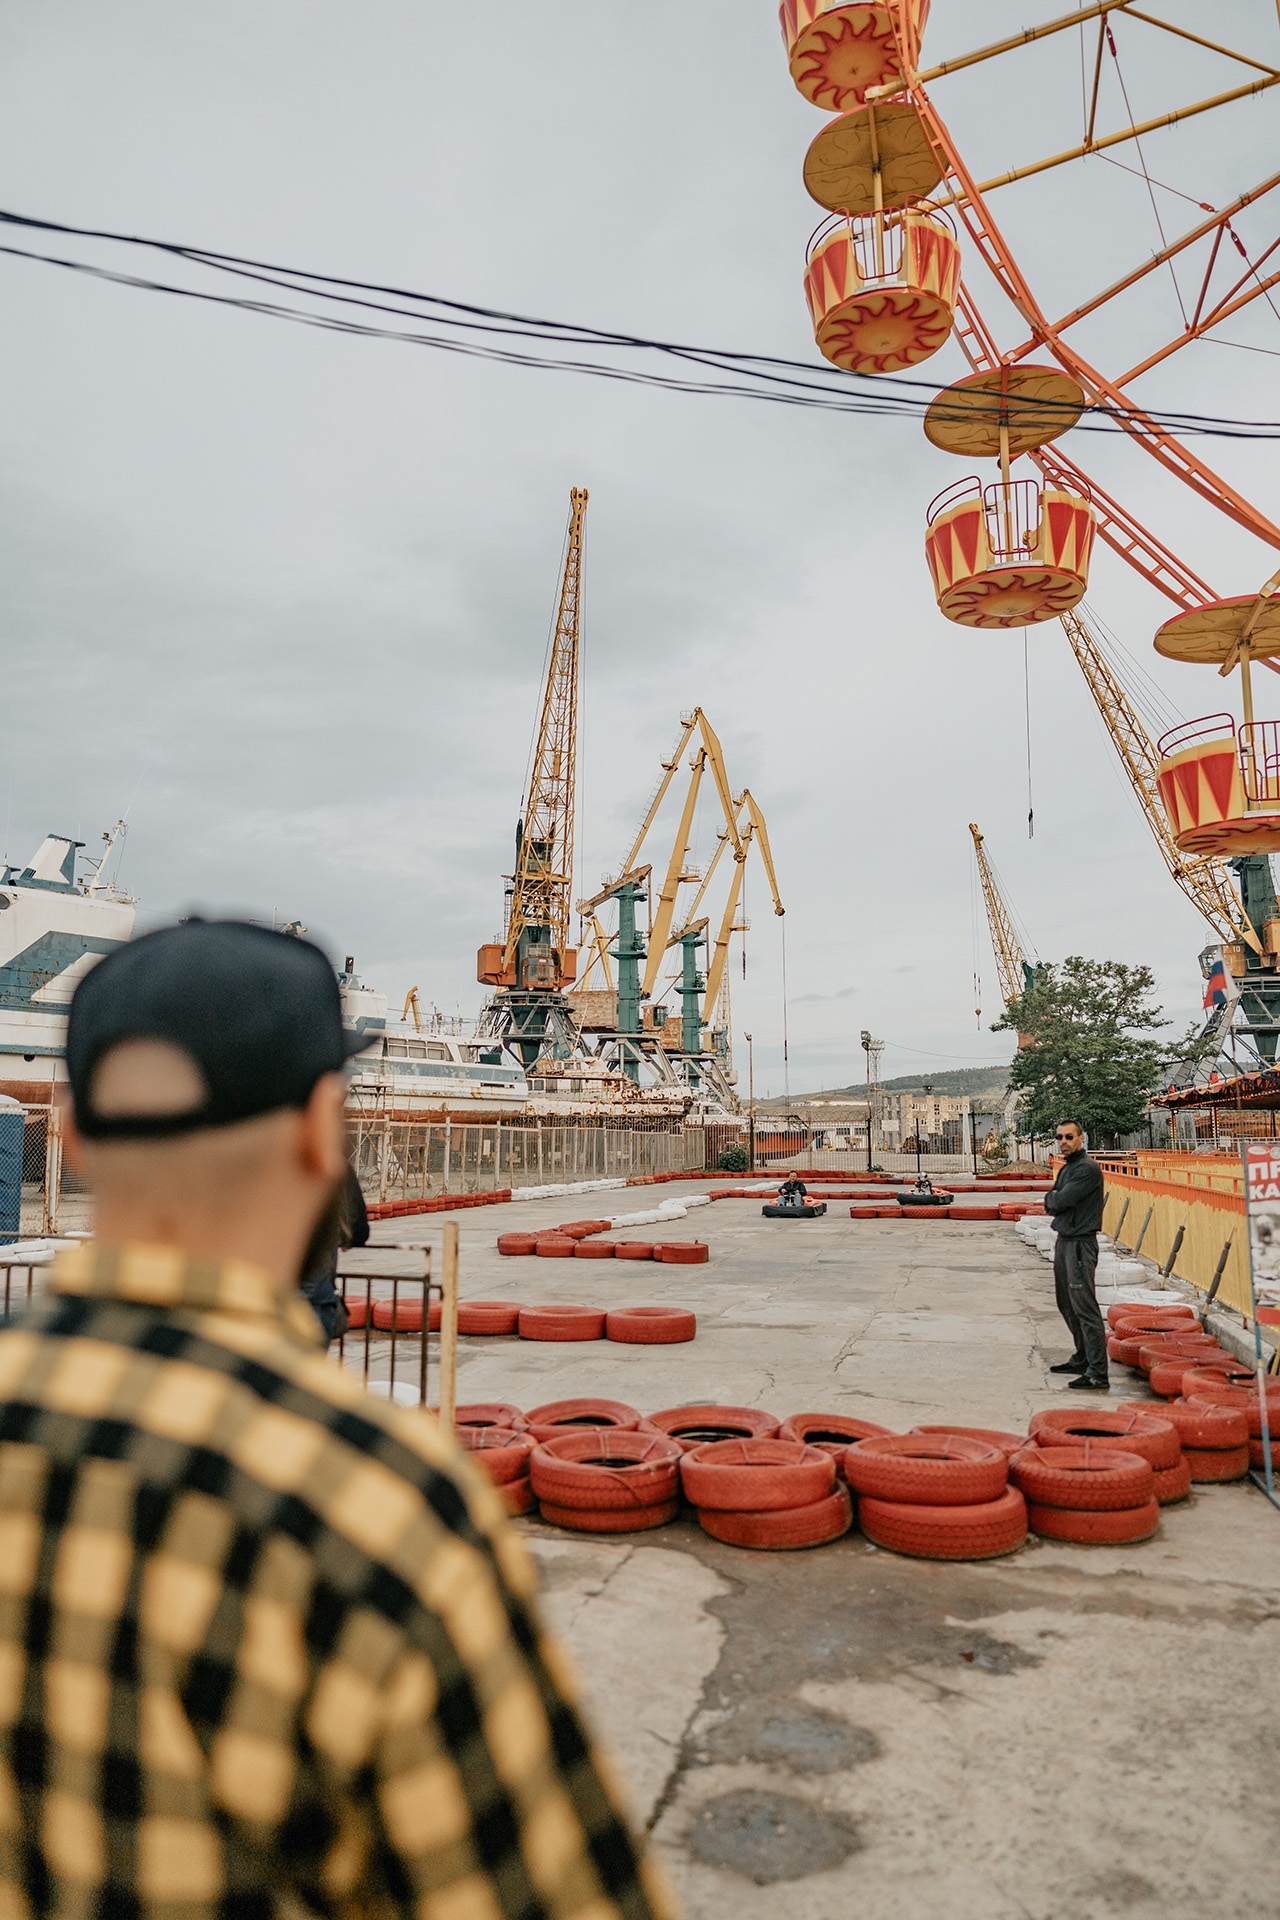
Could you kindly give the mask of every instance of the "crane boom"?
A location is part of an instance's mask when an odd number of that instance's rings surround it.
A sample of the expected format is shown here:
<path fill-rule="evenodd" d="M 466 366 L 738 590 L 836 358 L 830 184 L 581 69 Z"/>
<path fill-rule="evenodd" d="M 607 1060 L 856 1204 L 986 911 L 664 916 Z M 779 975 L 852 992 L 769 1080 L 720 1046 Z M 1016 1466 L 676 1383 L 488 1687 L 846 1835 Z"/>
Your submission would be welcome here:
<path fill-rule="evenodd" d="M 517 861 L 503 961 L 504 972 L 512 968 L 525 928 L 548 928 L 557 973 L 556 986 L 562 985 L 569 938 L 575 826 L 582 544 L 587 490 L 571 489 L 567 545 L 545 687 L 524 814 L 518 830 Z"/>
<path fill-rule="evenodd" d="M 985 904 L 1002 999 L 1006 1007 L 1020 999 L 1026 990 L 1029 969 L 1008 908 L 985 853 L 984 837 L 975 823 L 969 823 Z"/>
<path fill-rule="evenodd" d="M 1060 616 L 1063 628 L 1160 853 L 1173 879 L 1222 941 L 1241 941 L 1260 953 L 1262 944 L 1242 906 L 1225 861 L 1215 856 L 1184 857 L 1173 838 L 1157 786 L 1159 755 L 1079 607 Z"/>

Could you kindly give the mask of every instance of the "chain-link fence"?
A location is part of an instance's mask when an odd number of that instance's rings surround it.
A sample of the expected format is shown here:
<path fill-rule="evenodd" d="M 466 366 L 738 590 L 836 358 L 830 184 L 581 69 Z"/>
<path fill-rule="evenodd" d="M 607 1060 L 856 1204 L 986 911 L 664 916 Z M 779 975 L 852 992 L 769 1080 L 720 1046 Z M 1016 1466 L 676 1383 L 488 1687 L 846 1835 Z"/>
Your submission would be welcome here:
<path fill-rule="evenodd" d="M 702 1127 L 667 1126 L 649 1128 L 592 1123 L 574 1124 L 541 1120 L 479 1124 L 373 1115 L 353 1115 L 349 1121 L 350 1154 L 367 1197 L 378 1202 L 433 1197 L 442 1193 L 465 1193 L 702 1169 L 707 1163 L 707 1141 Z"/>

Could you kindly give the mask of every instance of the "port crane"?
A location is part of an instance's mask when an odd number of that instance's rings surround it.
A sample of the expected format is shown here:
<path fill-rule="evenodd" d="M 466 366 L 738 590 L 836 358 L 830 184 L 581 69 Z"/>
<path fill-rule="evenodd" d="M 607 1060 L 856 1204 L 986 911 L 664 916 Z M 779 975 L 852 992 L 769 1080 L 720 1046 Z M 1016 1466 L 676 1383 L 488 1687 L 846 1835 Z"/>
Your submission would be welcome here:
<path fill-rule="evenodd" d="M 1022 997 L 1033 984 L 1036 970 L 1026 959 L 1009 910 L 985 850 L 984 837 L 975 823 L 969 823 L 978 873 L 982 890 L 1003 1005 L 1007 1008 Z"/>
<path fill-rule="evenodd" d="M 508 1047 L 528 1069 L 544 1054 L 567 1058 L 576 1049 L 577 1033 L 564 992 L 576 976 L 577 950 L 569 944 L 577 782 L 581 591 L 584 523 L 588 490 L 573 488 L 570 495 L 570 511 L 556 613 L 528 783 L 516 829 L 514 871 L 507 883 L 504 937 L 481 946 L 477 959 L 478 980 L 496 991 L 481 1017 L 481 1032 Z"/>
<path fill-rule="evenodd" d="M 584 1028 L 599 1035 L 603 1054 L 634 1080 L 645 1062 L 660 1080 L 682 1080 L 695 1088 L 704 1087 L 727 1105 L 734 1104 L 729 1032 L 722 1013 L 727 983 L 727 962 L 733 934 L 748 931 L 740 909 L 747 859 L 755 846 L 769 882 L 775 915 L 784 914 L 764 815 L 749 789 L 733 793 L 720 740 L 702 708 L 681 714 L 681 731 L 672 753 L 660 763 L 661 773 L 617 877 L 607 876 L 598 894 L 576 904 L 587 930 L 588 958 L 572 1004 Z M 673 842 L 654 895 L 655 866 L 641 858 L 682 764 L 689 773 Z M 722 813 L 714 852 L 704 870 L 692 860 L 699 797 L 709 774 Z M 679 1022 L 669 1021 L 661 996 L 654 997 L 667 953 L 680 949 Z M 713 936 L 708 897 L 726 854 L 732 866 L 724 904 Z M 611 937 L 599 916 L 607 902 L 616 902 L 617 930 Z M 637 913 L 643 905 L 652 909 L 647 929 L 642 931 Z M 686 905 L 681 898 L 682 888 L 697 889 Z M 592 988 L 598 970 L 602 986 Z"/>

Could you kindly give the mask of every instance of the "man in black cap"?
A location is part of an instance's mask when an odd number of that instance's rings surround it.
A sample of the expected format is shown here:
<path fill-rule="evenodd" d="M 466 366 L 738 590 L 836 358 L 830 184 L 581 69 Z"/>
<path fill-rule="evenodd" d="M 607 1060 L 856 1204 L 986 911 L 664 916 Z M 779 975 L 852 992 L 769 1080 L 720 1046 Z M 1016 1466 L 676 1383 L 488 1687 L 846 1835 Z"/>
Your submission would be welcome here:
<path fill-rule="evenodd" d="M 14 1914 L 129 1916 L 131 1920 L 267 1920 L 274 1914 L 426 1920 L 654 1920 L 667 1912 L 566 1693 L 561 1656 L 541 1636 L 528 1560 L 495 1492 L 427 1416 L 367 1398 L 356 1381 L 325 1358 L 317 1322 L 296 1288 L 310 1237 L 343 1171 L 344 1039 L 336 977 L 315 946 L 243 924 L 188 922 L 114 951 L 83 980 L 71 1005 L 67 1055 L 75 1111 L 67 1142 L 96 1195 L 96 1239 L 62 1256 L 25 1322 L 0 1334 L 0 1764 L 6 1806 L 0 1882 Z"/>

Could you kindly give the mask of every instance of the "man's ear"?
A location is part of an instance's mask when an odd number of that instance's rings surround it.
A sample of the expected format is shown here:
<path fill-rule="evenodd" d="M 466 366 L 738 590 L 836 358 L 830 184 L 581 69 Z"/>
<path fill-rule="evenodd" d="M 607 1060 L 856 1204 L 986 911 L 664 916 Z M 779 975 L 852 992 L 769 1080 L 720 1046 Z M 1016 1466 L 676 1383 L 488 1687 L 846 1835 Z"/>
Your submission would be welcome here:
<path fill-rule="evenodd" d="M 300 1145 L 304 1166 L 328 1185 L 335 1185 L 345 1172 L 347 1161 L 345 1142 L 345 1116 L 346 1076 L 337 1071 L 323 1075 L 313 1088 L 301 1115 Z"/>

